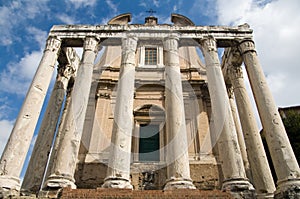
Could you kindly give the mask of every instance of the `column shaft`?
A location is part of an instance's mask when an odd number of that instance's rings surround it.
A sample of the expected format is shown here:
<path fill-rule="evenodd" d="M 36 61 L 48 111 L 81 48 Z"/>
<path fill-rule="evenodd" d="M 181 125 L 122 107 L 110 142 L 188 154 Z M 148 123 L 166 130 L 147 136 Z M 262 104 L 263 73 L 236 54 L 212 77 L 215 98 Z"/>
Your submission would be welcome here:
<path fill-rule="evenodd" d="M 165 73 L 166 77 L 165 90 L 166 102 L 165 100 L 166 108 L 166 120 L 167 142 L 167 155 L 166 157 L 168 166 L 167 169 L 168 179 L 164 189 L 173 189 L 184 188 L 195 189 L 195 187 L 192 183 L 190 176 L 190 172 L 188 152 L 188 148 L 186 126 L 184 106 L 182 86 L 180 67 L 179 63 L 178 46 L 178 37 L 172 36 L 164 40 L 164 45 Z"/>
<path fill-rule="evenodd" d="M 245 141 L 243 134 L 242 127 L 241 129 L 240 121 L 238 115 L 237 110 L 234 93 L 233 94 L 233 89 L 230 84 L 230 86 L 226 89 L 228 89 L 229 101 L 233 118 L 234 121 L 237 134 L 238 141 L 241 152 L 242 157 L 246 174 L 246 177 L 247 175 L 248 179 L 252 179 L 252 176 L 249 162 L 247 152 Z"/>
<path fill-rule="evenodd" d="M 216 41 L 211 38 L 202 40 L 201 45 L 201 49 L 205 59 L 208 85 L 212 106 L 212 115 L 214 122 L 214 129 L 215 137 L 217 138 L 222 170 L 225 179 L 223 183 L 222 189 L 231 191 L 232 193 L 240 196 L 246 193 L 252 194 L 253 188 L 246 177 L 245 171 L 239 145 L 233 118 L 230 108 L 229 100 L 224 80 L 221 69 L 216 46 Z M 243 194 L 239 195 L 241 192 L 245 192 Z"/>
<path fill-rule="evenodd" d="M 98 51 L 98 42 L 95 38 L 91 37 L 87 37 L 84 42 L 84 47 L 82 59 L 80 64 L 72 93 L 70 105 L 66 118 L 67 121 L 64 126 L 64 135 L 61 139 L 59 145 L 56 156 L 56 159 L 51 169 L 51 173 L 46 182 L 46 186 L 52 188 L 60 188 L 68 186 L 71 186 L 72 188 L 76 188 L 74 177 L 74 175 L 77 163 L 77 158 L 80 145 L 87 105 L 91 86 L 94 62 Z"/>
<path fill-rule="evenodd" d="M 107 176 L 103 185 L 103 187 L 108 188 L 121 188 L 132 189 L 132 185 L 130 183 L 130 169 L 131 149 L 131 145 L 133 122 L 133 106 L 134 92 L 135 70 L 135 61 L 137 42 L 137 38 L 133 37 L 127 37 L 122 40 L 122 58 L 117 91 L 116 104 L 114 112 L 113 132 L 112 132 L 110 157 L 108 165 Z"/>
<path fill-rule="evenodd" d="M 53 141 L 56 128 L 59 122 L 59 118 L 62 108 L 63 103 L 65 98 L 68 84 L 70 78 L 78 68 L 78 65 L 72 67 L 72 63 L 60 63 L 60 66 L 58 68 L 58 72 L 55 84 L 50 97 L 42 122 L 29 163 L 22 185 L 22 191 L 36 193 L 38 192 L 42 183 L 50 152 Z M 76 54 L 72 48 L 63 48 L 62 50 L 66 55 L 69 60 L 76 58 Z"/>
<path fill-rule="evenodd" d="M 257 189 L 256 192 L 260 195 L 272 195 L 275 190 L 275 187 L 270 169 L 259 131 L 258 126 L 256 122 L 254 113 L 252 109 L 251 104 L 245 85 L 242 73 L 242 68 L 232 66 L 229 70 L 229 76 L 231 80 L 236 98 L 237 105 L 245 140 L 247 148 L 248 158 L 250 163 L 254 185 Z"/>
<path fill-rule="evenodd" d="M 3 152 L 0 162 L 0 187 L 11 189 L 15 189 L 20 190 L 20 185 L 19 176 L 21 172 L 34 132 L 40 113 L 51 79 L 54 69 L 61 43 L 58 39 L 50 37 L 47 41 L 46 47 L 42 58 L 24 101 L 7 144 Z"/>
<path fill-rule="evenodd" d="M 246 40 L 241 43 L 239 47 L 242 54 L 256 103 L 262 124 L 265 134 L 267 142 L 278 179 L 279 191 L 277 192 L 284 192 L 294 186 L 299 190 L 300 186 L 300 172 L 298 164 L 292 149 L 288 138 L 282 121 L 276 105 L 274 100 L 268 87 L 267 82 L 259 62 L 257 56 L 255 49 L 254 42 L 250 40 Z"/>

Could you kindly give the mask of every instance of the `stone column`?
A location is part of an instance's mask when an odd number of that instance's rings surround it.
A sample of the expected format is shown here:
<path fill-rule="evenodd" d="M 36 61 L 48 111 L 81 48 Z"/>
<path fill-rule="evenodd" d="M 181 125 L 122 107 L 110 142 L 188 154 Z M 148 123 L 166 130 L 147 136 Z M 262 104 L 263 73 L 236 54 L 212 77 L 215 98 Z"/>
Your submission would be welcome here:
<path fill-rule="evenodd" d="M 274 100 L 268 87 L 267 82 L 257 57 L 254 42 L 251 40 L 245 40 L 240 43 L 239 48 L 243 58 L 248 75 L 262 124 L 265 133 L 266 139 L 272 159 L 278 179 L 278 188 L 275 194 L 275 198 L 285 198 L 289 194 L 294 197 L 300 197 L 300 172 L 298 164 L 292 149 L 283 124 Z"/>
<path fill-rule="evenodd" d="M 233 118 L 237 134 L 238 141 L 241 152 L 242 157 L 246 174 L 246 175 L 250 181 L 252 180 L 252 176 L 249 162 L 247 152 L 245 141 L 243 134 L 242 127 L 241 129 L 240 121 L 238 116 L 235 98 L 232 85 L 227 85 L 227 89 L 229 98 L 229 101 Z"/>
<path fill-rule="evenodd" d="M 131 145 L 133 122 L 133 105 L 134 93 L 135 71 L 136 61 L 135 61 L 137 42 L 137 38 L 129 36 L 122 39 L 122 54 L 118 85 L 117 92 L 116 104 L 114 112 L 113 132 L 112 132 L 110 157 L 108 165 L 107 176 L 105 179 L 103 186 L 105 188 L 119 188 L 132 189 L 132 186 L 130 182 L 130 169 L 131 149 Z"/>
<path fill-rule="evenodd" d="M 240 198 L 244 195 L 252 196 L 254 189 L 247 179 L 239 146 L 235 127 L 230 107 L 229 100 L 224 80 L 221 69 L 216 46 L 216 41 L 212 38 L 206 38 L 201 41 L 201 49 L 205 59 L 208 85 L 212 106 L 212 116 L 214 120 L 214 128 L 213 126 L 215 137 L 217 138 L 222 170 L 223 171 L 224 179 L 222 189 L 231 192 L 235 197 Z"/>
<path fill-rule="evenodd" d="M 19 191 L 20 187 L 20 183 L 19 176 L 21 172 L 34 132 L 40 113 L 52 76 L 60 47 L 61 41 L 58 39 L 53 37 L 49 37 L 44 51 L 43 56 L 37 70 L 22 106 L 7 144 L 3 152 L 0 162 L 0 188 L 15 190 Z"/>
<path fill-rule="evenodd" d="M 67 121 L 64 125 L 64 134 L 60 141 L 59 146 L 57 150 L 56 159 L 51 169 L 51 173 L 47 180 L 45 184 L 48 188 L 55 188 L 57 189 L 69 186 L 72 188 L 76 188 L 74 177 L 74 175 L 77 163 L 77 158 L 80 145 L 87 105 L 91 86 L 94 63 L 98 50 L 98 42 L 95 38 L 91 37 L 87 37 L 84 41 L 84 46 L 82 59 L 80 64 L 72 93 L 70 105 L 68 112 L 65 119 Z"/>
<path fill-rule="evenodd" d="M 62 107 L 64 101 L 69 80 L 72 75 L 76 70 L 79 66 L 73 66 L 69 63 L 60 63 L 60 65 L 58 68 L 58 72 L 55 84 L 50 97 L 42 122 L 29 163 L 22 185 L 22 191 L 34 193 L 38 192 L 42 183 L 43 178 L 51 148 L 55 133 Z M 75 52 L 70 48 L 64 48 L 63 50 L 68 57 L 70 54 L 75 57 L 70 59 L 77 58 Z"/>
<path fill-rule="evenodd" d="M 165 190 L 186 188 L 189 189 L 195 189 L 195 188 L 190 177 L 190 172 L 188 152 L 188 147 L 186 127 L 184 104 L 183 97 L 181 75 L 179 62 L 178 47 L 178 39 L 177 35 L 172 35 L 165 39 L 163 44 L 164 46 L 165 75 L 165 97 L 166 121 L 167 143 L 166 160 L 168 165 L 167 170 L 167 177 L 168 179 L 164 188 Z"/>
<path fill-rule="evenodd" d="M 258 126 L 256 122 L 254 113 L 252 109 L 250 99 L 247 92 L 243 77 L 243 73 L 242 71 L 241 64 L 231 63 L 228 70 L 228 74 L 233 87 L 236 98 L 236 102 L 238 107 L 238 111 L 244 135 L 245 141 L 247 148 L 248 157 L 251 167 L 254 186 L 257 187 L 256 192 L 259 198 L 273 197 L 273 192 L 275 191 L 275 187 L 270 169 L 264 148 L 259 131 Z"/>

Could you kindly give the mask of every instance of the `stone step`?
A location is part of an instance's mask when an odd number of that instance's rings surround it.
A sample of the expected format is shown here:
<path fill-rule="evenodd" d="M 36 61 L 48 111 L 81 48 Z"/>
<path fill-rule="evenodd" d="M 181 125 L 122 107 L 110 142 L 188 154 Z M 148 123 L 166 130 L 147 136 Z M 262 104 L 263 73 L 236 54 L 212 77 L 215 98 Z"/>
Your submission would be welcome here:
<path fill-rule="evenodd" d="M 187 190 L 189 189 L 171 190 L 164 191 L 162 190 L 138 190 L 116 189 L 105 189 L 101 188 L 95 189 L 71 189 L 67 188 L 62 191 L 60 199 L 73 199 L 77 198 L 94 199 L 98 198 L 105 199 L 178 199 L 182 198 L 189 199 L 230 199 L 234 198 L 228 193 L 218 190 L 205 191 L 199 190 Z"/>

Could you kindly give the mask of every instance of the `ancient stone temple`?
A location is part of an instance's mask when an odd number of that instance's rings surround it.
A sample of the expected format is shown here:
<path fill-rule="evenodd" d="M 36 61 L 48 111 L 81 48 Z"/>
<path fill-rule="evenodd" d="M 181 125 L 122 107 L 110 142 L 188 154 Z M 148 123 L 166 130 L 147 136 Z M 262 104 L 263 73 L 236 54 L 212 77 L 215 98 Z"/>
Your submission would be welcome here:
<path fill-rule="evenodd" d="M 131 14 L 122 14 L 111 19 L 107 25 L 63 25 L 53 26 L 49 34 L 43 56 L 41 60 L 0 161 L 0 185 L 2 197 L 25 195 L 35 195 L 42 198 L 64 196 L 64 190 L 76 190 L 85 189 L 115 192 L 127 190 L 151 193 L 171 193 L 175 191 L 194 193 L 200 190 L 218 190 L 234 198 L 300 198 L 300 170 L 258 59 L 253 39 L 252 31 L 247 24 L 235 27 L 221 26 L 197 26 L 187 17 L 177 14 L 171 14 L 172 24 L 159 24 L 157 18 L 153 16 L 147 17 L 144 24 L 130 24 Z M 257 108 L 278 181 L 274 183 L 254 113 Z M 26 173 L 21 183 L 20 175 L 39 117 L 42 118 L 36 141 Z M 44 115 L 40 115 L 53 72 L 57 69 L 57 76 Z M 252 107 L 245 85 L 242 68 L 244 64 L 256 103 L 256 107 Z"/>

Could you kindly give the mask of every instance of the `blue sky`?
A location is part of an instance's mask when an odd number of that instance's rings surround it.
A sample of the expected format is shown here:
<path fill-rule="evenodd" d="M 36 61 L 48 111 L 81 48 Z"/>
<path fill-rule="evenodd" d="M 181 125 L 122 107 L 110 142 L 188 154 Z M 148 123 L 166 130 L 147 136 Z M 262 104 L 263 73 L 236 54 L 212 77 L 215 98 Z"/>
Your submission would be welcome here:
<path fill-rule="evenodd" d="M 147 10 L 152 9 L 156 11 L 155 16 L 159 18 L 159 23 L 170 23 L 170 14 L 175 12 L 187 16 L 197 25 L 238 25 L 247 22 L 254 31 L 255 40 L 260 60 L 277 104 L 281 107 L 300 105 L 300 82 L 299 78 L 300 70 L 299 50 L 300 42 L 300 0 L 294 0 L 206 0 L 104 0 L 25 0 L 21 1 L 5 0 L 0 0 L 0 155 L 11 132 L 12 127 L 42 54 L 48 32 L 53 25 L 62 24 L 104 24 L 113 17 L 122 13 L 132 13 L 132 23 L 144 23 L 144 18 L 148 15 Z"/>

